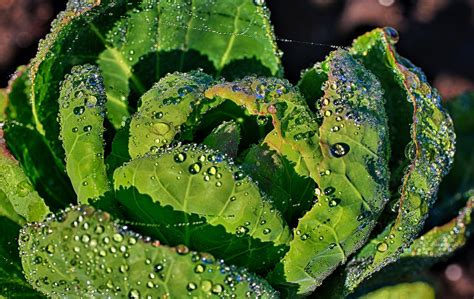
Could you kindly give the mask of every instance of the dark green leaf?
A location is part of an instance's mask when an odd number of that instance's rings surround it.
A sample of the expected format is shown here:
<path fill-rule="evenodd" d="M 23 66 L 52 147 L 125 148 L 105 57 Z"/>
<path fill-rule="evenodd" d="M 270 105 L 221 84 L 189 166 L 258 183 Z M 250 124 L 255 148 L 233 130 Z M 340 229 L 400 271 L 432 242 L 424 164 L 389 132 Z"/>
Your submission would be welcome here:
<path fill-rule="evenodd" d="M 20 259 L 17 240 L 20 229 L 20 226 L 6 217 L 0 216 L 0 227 L 2 228 L 2 232 L 0 235 L 0 297 L 12 298 L 17 298 L 21 299 L 26 298 L 44 298 L 41 294 L 37 293 L 25 279 Z M 0 190 L 0 202 L 2 196 Z"/>
<path fill-rule="evenodd" d="M 34 187 L 33 189 L 44 199 L 48 207 L 54 211 L 64 207 L 75 201 L 76 195 L 68 177 L 66 176 L 62 161 L 57 159 L 52 153 L 51 149 L 46 142 L 44 136 L 39 133 L 33 127 L 14 122 L 7 122 L 4 128 L 5 132 L 5 138 L 8 144 L 8 148 L 16 159 L 20 162 L 21 168 Z"/>
<path fill-rule="evenodd" d="M 203 142 L 203 144 L 223 153 L 232 158 L 236 158 L 238 150 L 240 139 L 240 127 L 237 123 L 233 121 L 224 122 L 217 127 L 207 136 Z"/>
<path fill-rule="evenodd" d="M 246 155 L 242 166 L 243 170 L 259 183 L 259 188 L 271 198 L 276 208 L 282 211 L 284 217 L 290 225 L 297 223 L 299 217 L 312 207 L 314 194 L 315 184 L 313 180 L 301 176 L 296 173 L 294 168 L 295 164 L 289 161 L 285 156 L 280 155 L 275 151 L 270 149 L 265 145 L 260 146 L 252 146 Z"/>

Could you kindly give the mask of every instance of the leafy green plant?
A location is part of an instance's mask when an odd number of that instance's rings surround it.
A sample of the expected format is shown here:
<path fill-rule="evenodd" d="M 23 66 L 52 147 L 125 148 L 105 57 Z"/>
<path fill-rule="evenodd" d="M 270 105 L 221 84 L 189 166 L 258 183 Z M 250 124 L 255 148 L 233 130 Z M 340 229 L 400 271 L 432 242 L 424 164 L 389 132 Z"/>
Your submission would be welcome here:
<path fill-rule="evenodd" d="M 466 243 L 473 201 L 471 176 L 460 166 L 451 175 L 467 180 L 444 189 L 441 204 L 455 198 L 458 207 L 467 204 L 451 222 L 423 227 L 434 204 L 440 184 L 453 162 L 455 139 L 453 125 L 435 89 L 431 88 L 421 70 L 395 52 L 398 33 L 392 28 L 376 29 L 356 39 L 350 48 L 334 50 L 325 60 L 304 71 L 297 87 L 282 78 L 283 70 L 264 1 L 239 0 L 219 1 L 208 0 L 178 1 L 73 0 L 53 24 L 52 32 L 41 42 L 37 55 L 28 66 L 20 68 L 5 91 L 1 91 L 0 220 L 6 230 L 0 240 L 0 295 L 11 297 L 63 297 L 196 298 L 215 297 L 252 298 L 301 297 L 313 294 L 325 298 L 367 294 L 367 298 L 416 292 L 431 297 L 434 291 L 425 283 L 417 282 L 379 289 L 398 280 L 386 280 L 388 268 L 392 274 L 427 266 Z M 463 110 L 452 104 L 453 115 L 463 117 Z M 460 155 L 468 159 L 465 149 Z"/>

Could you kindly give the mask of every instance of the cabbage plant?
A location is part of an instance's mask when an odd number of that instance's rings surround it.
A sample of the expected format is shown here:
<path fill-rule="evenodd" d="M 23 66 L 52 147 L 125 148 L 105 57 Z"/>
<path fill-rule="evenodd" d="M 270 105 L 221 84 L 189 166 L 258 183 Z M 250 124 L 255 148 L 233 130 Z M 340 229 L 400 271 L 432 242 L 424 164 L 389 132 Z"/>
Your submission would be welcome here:
<path fill-rule="evenodd" d="M 0 219 L 2 230 L 0 241 L 0 294 L 7 297 L 100 298 L 287 298 L 304 297 L 339 298 L 367 294 L 368 298 L 376 298 L 385 292 L 431 294 L 432 290 L 426 283 L 413 281 L 393 287 L 379 289 L 398 280 L 394 274 L 428 265 L 465 244 L 473 199 L 468 191 L 472 181 L 449 185 L 457 190 L 444 193 L 442 204 L 454 197 L 459 214 L 445 224 L 424 225 L 437 197 L 439 185 L 453 163 L 455 141 L 454 126 L 435 89 L 431 87 L 422 71 L 395 51 L 398 34 L 393 28 L 378 28 L 355 39 L 351 47 L 334 49 L 324 60 L 305 70 L 296 86 L 282 78 L 284 72 L 264 1 L 240 0 L 142 0 L 72 0 L 53 23 L 51 32 L 40 44 L 37 56 L 14 75 L 7 89 L 1 92 Z M 457 115 L 466 111 L 454 105 Z"/>

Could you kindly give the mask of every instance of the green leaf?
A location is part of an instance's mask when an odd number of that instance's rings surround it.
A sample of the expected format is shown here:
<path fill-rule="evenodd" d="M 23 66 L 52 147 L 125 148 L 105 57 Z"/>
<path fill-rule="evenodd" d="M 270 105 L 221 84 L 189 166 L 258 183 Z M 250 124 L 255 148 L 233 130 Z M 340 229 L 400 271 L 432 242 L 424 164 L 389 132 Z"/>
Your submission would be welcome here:
<path fill-rule="evenodd" d="M 50 154 L 51 150 L 46 143 L 44 136 L 38 133 L 33 127 L 34 120 L 29 99 L 31 90 L 28 75 L 27 68 L 23 66 L 18 68 L 10 81 L 7 90 L 8 94 L 7 119 L 4 129 L 7 146 L 15 157 L 20 163 L 22 169 L 33 185 L 33 189 L 37 190 L 41 197 L 43 197 L 50 208 L 54 210 L 66 206 L 69 202 L 68 200 L 74 198 L 72 189 L 67 179 L 64 174 L 64 167 L 61 160 Z M 42 153 L 44 159 L 37 159 L 30 157 L 28 153 Z"/>
<path fill-rule="evenodd" d="M 203 144 L 211 148 L 221 152 L 232 158 L 236 158 L 238 150 L 240 139 L 240 126 L 234 121 L 230 121 L 228 122 L 224 122 L 217 127 L 204 139 Z"/>
<path fill-rule="evenodd" d="M 156 152 L 158 148 L 171 143 L 175 138 L 175 136 L 188 128 L 193 129 L 201 118 L 203 114 L 221 102 L 213 101 L 204 98 L 204 90 L 213 82 L 212 78 L 200 71 L 188 73 L 176 73 L 168 75 L 162 79 L 151 89 L 140 98 L 141 104 L 137 112 L 132 118 L 130 126 L 129 151 L 132 158 L 138 157 L 150 152 Z"/>
<path fill-rule="evenodd" d="M 474 201 L 474 196 L 471 195 L 465 207 L 458 212 L 458 216 L 444 224 L 433 228 L 419 237 L 407 248 L 401 253 L 398 261 L 386 266 L 378 272 L 373 274 L 370 278 L 363 281 L 357 288 L 351 297 L 358 297 L 372 290 L 380 288 L 388 284 L 412 281 L 423 278 L 423 270 L 427 269 L 436 263 L 446 259 L 465 244 L 470 235 L 469 226 L 471 223 L 472 209 Z M 344 296 L 344 291 L 341 287 L 336 293 L 333 286 L 342 284 L 344 277 L 335 275 L 332 280 L 327 283 L 317 295 L 332 298 L 339 298 Z"/>
<path fill-rule="evenodd" d="M 459 212 L 458 216 L 442 226 L 435 227 L 430 230 L 417 239 L 401 254 L 401 258 L 436 258 L 448 256 L 456 250 L 462 247 L 466 242 L 468 238 L 467 231 L 468 225 L 471 223 L 472 211 L 474 203 L 474 192 L 471 192 L 471 195 L 468 199 L 465 207 Z"/>
<path fill-rule="evenodd" d="M 275 207 L 282 212 L 284 217 L 290 225 L 296 223 L 301 215 L 312 207 L 313 201 L 315 185 L 314 181 L 309 178 L 300 176 L 295 172 L 294 163 L 290 162 L 285 156 L 279 155 L 276 151 L 272 150 L 265 145 L 255 146 L 250 148 L 245 157 L 242 166 L 243 170 L 251 177 L 259 183 L 259 188 L 269 196 L 273 201 Z"/>
<path fill-rule="evenodd" d="M 130 125 L 128 122 L 126 125 L 118 130 L 115 135 L 112 144 L 112 149 L 110 153 L 106 158 L 107 173 L 110 179 L 112 178 L 114 170 L 122 165 L 126 162 L 130 161 L 131 158 L 129 152 L 128 146 L 129 140 L 129 135 Z"/>
<path fill-rule="evenodd" d="M 385 58 L 377 63 L 386 64 L 392 68 L 391 75 L 403 92 L 397 92 L 408 94 L 406 98 L 413 107 L 412 123 L 410 131 L 411 141 L 412 145 L 408 151 L 408 165 L 402 180 L 398 202 L 398 214 L 395 220 L 391 223 L 377 236 L 365 245 L 347 266 L 347 277 L 344 284 L 347 292 L 353 291 L 358 284 L 388 264 L 396 260 L 402 251 L 412 243 L 422 228 L 429 209 L 433 204 L 440 181 L 449 169 L 454 155 L 454 134 L 451 120 L 440 104 L 440 98 L 436 91 L 429 86 L 423 73 L 408 61 L 396 54 L 393 44 L 394 32 L 390 29 L 378 29 L 368 33 L 355 41 L 353 51 L 360 54 L 362 60 L 370 58 L 369 53 L 374 53 Z M 375 67 L 372 71 L 378 76 L 382 76 Z"/>
<path fill-rule="evenodd" d="M 40 221 L 44 219 L 49 212 L 49 208 L 45 204 L 44 200 L 40 197 L 18 163 L 8 150 L 3 139 L 3 131 L 0 126 L 0 215 L 5 216 L 18 224 L 22 224 L 26 221 Z"/>
<path fill-rule="evenodd" d="M 435 299 L 436 297 L 435 290 L 428 284 L 424 282 L 412 282 L 410 283 L 404 283 L 392 286 L 389 286 L 379 289 L 361 297 L 361 299 L 398 299 L 402 298 L 423 299 Z"/>
<path fill-rule="evenodd" d="M 209 254 L 194 252 L 182 245 L 172 248 L 161 245 L 159 241 L 152 241 L 128 230 L 117 222 L 112 220 L 110 215 L 104 212 L 96 211 L 90 207 L 85 206 L 66 210 L 67 211 L 42 223 L 28 225 L 21 231 L 20 246 L 22 262 L 28 281 L 38 290 L 49 297 L 126 297 L 130 298 L 163 297 L 175 298 L 194 297 L 201 298 L 214 296 L 243 298 L 247 297 L 274 298 L 278 296 L 265 281 L 242 269 L 226 265 Z"/>
<path fill-rule="evenodd" d="M 123 125 L 134 105 L 135 94 L 141 94 L 166 73 L 176 71 L 187 71 L 201 67 L 215 74 L 221 72 L 226 73 L 227 68 L 238 73 L 248 74 L 253 73 L 276 74 L 281 72 L 279 55 L 276 54 L 276 46 L 266 7 L 257 5 L 249 0 L 228 0 L 217 3 L 208 0 L 188 1 L 117 1 L 106 0 L 86 2 L 70 1 L 67 11 L 60 14 L 47 38 L 41 43 L 39 53 L 33 61 L 31 76 L 34 90 L 32 96 L 34 120 L 39 132 L 46 135 L 59 156 L 62 151 L 53 138 L 58 135 L 59 129 L 54 123 L 54 116 L 59 109 L 55 102 L 58 97 L 57 84 L 70 70 L 73 65 L 98 62 L 104 77 L 108 99 L 107 106 L 109 120 L 117 128 Z"/>
<path fill-rule="evenodd" d="M 29 80 L 27 66 L 20 66 L 13 75 L 10 80 L 8 86 L 6 90 L 8 98 L 6 100 L 8 104 L 5 111 L 8 120 L 14 120 L 21 123 L 25 125 L 33 123 L 33 116 L 31 110 L 31 105 L 29 99 L 31 92 L 31 84 Z"/>
<path fill-rule="evenodd" d="M 187 49 L 193 49 L 207 56 L 218 72 L 224 71 L 227 65 L 232 72 L 239 72 L 240 67 L 249 68 L 248 60 L 254 58 L 262 65 L 270 70 L 271 75 L 280 74 L 280 62 L 273 33 L 273 29 L 269 20 L 269 13 L 267 8 L 250 0 L 213 1 L 205 0 L 191 2 L 183 0 L 177 1 L 160 1 L 160 8 L 162 13 L 159 19 L 160 48 L 165 51 L 182 48 Z M 177 6 L 183 13 L 180 17 L 176 15 Z M 250 69 L 244 74 L 260 74 Z"/>
<path fill-rule="evenodd" d="M 103 139 L 106 95 L 104 89 L 103 80 L 97 67 L 91 65 L 75 66 L 61 84 L 61 89 L 59 101 L 60 107 L 59 113 L 61 128 L 61 137 L 66 155 L 66 170 L 76 192 L 79 203 L 86 203 L 101 196 L 111 189 L 107 176 L 104 160 L 104 143 Z"/>
<path fill-rule="evenodd" d="M 170 245 L 184 244 L 196 250 L 207 251 L 236 265 L 244 265 L 251 270 L 261 270 L 272 266 L 284 253 L 290 237 L 290 232 L 284 221 L 268 200 L 260 193 L 257 187 L 242 171 L 226 160 L 222 154 L 204 147 L 189 145 L 167 149 L 155 156 L 146 156 L 135 159 L 114 172 L 114 184 L 118 199 L 133 220 L 143 225 L 147 232 Z"/>
<path fill-rule="evenodd" d="M 43 296 L 35 291 L 29 283 L 25 280 L 19 254 L 17 240 L 20 229 L 19 225 L 6 217 L 0 216 L 0 227 L 2 228 L 2 232 L 0 235 L 0 297 L 13 298 L 43 298 Z M 1 199 L 1 190 L 0 192 L 0 201 Z"/>
<path fill-rule="evenodd" d="M 288 252 L 284 259 L 269 276 L 270 281 L 282 288 L 288 288 L 289 293 L 307 294 L 314 290 L 337 266 L 347 261 L 348 256 L 357 250 L 368 236 L 388 198 L 388 159 L 387 124 L 384 115 L 382 92 L 380 85 L 376 78 L 346 52 L 341 50 L 332 53 L 326 60 L 328 81 L 323 84 L 325 94 L 318 102 L 318 110 L 317 115 L 321 124 L 312 138 L 304 135 L 295 139 L 296 142 L 313 144 L 314 152 L 321 153 L 319 159 L 311 163 L 306 162 L 310 177 L 316 182 L 316 204 L 300 219 Z M 307 153 L 299 151 L 304 160 Z M 315 84 L 319 85 L 319 81 L 315 79 Z"/>
<path fill-rule="evenodd" d="M 6 141 L 9 149 L 14 157 L 19 161 L 22 170 L 28 178 L 34 187 L 32 189 L 36 191 L 45 201 L 48 207 L 53 211 L 63 208 L 74 201 L 76 196 L 69 180 L 65 173 L 62 162 L 54 156 L 43 135 L 29 125 L 24 125 L 16 121 L 6 122 L 4 129 Z"/>

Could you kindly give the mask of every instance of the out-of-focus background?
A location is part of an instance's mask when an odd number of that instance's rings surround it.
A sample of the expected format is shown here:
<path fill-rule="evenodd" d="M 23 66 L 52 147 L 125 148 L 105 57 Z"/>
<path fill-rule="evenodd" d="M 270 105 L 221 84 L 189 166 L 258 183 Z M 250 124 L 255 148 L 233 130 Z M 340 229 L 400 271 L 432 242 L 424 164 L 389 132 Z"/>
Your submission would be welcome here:
<path fill-rule="evenodd" d="M 399 53 L 411 60 L 425 71 L 430 81 L 440 92 L 444 99 L 448 99 L 468 90 L 474 91 L 474 0 L 305 0 L 266 0 L 272 13 L 271 17 L 278 38 L 293 40 L 294 42 L 278 42 L 284 53 L 283 60 L 288 80 L 297 82 L 301 70 L 323 59 L 332 50 L 328 45 L 343 46 L 349 45 L 353 38 L 375 27 L 384 26 L 392 26 L 400 32 L 400 40 L 397 46 Z M 66 1 L 52 0 L 0 0 L 0 88 L 6 86 L 10 76 L 18 65 L 25 64 L 35 55 L 38 42 L 49 30 L 51 21 L 57 13 L 65 8 Z M 429 274 L 433 280 L 438 282 L 438 298 L 474 298 L 474 238 L 471 238 L 466 247 L 447 260 L 434 266 Z"/>

